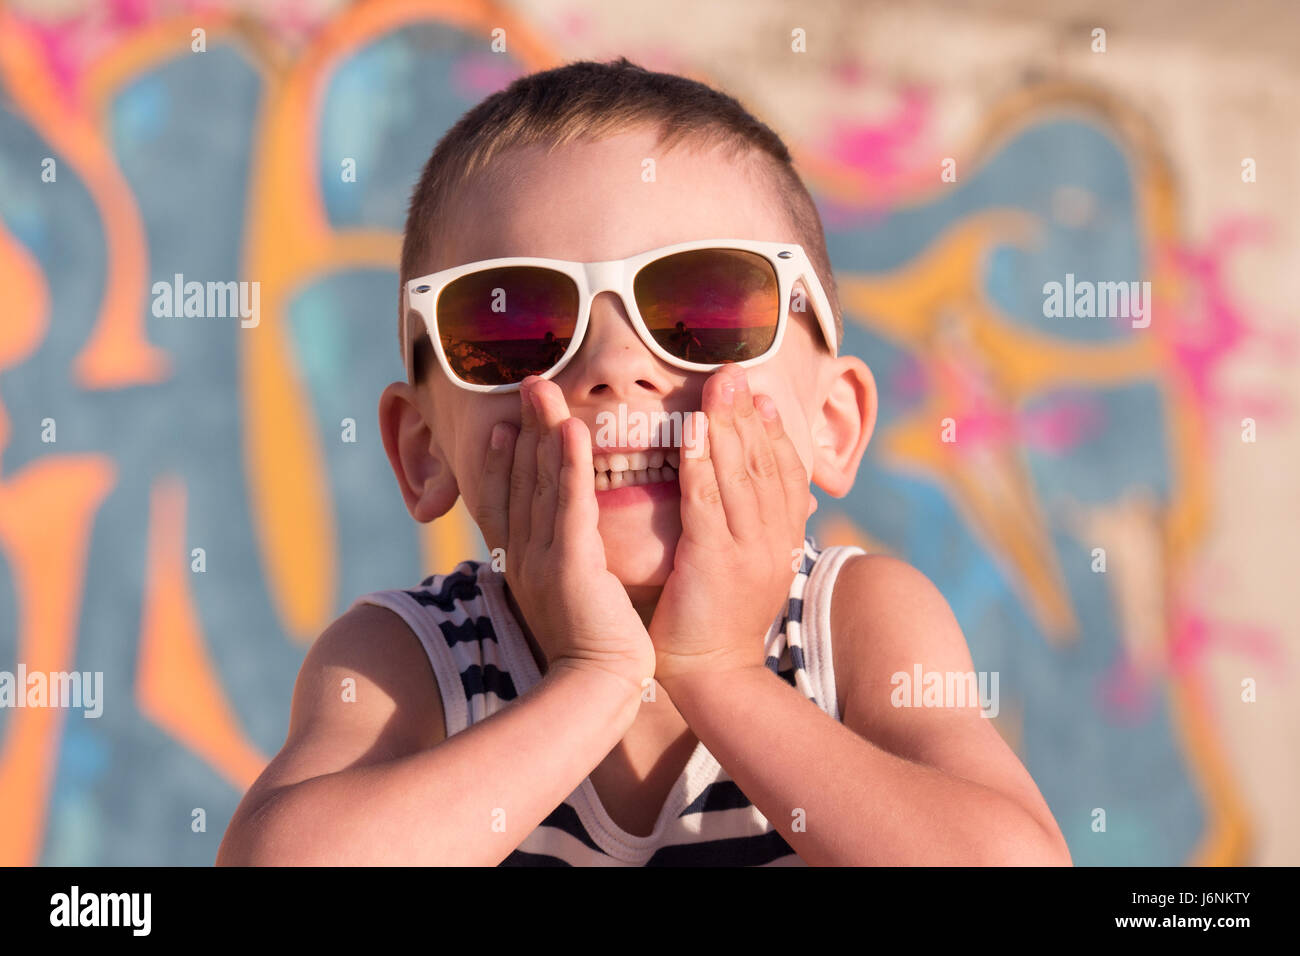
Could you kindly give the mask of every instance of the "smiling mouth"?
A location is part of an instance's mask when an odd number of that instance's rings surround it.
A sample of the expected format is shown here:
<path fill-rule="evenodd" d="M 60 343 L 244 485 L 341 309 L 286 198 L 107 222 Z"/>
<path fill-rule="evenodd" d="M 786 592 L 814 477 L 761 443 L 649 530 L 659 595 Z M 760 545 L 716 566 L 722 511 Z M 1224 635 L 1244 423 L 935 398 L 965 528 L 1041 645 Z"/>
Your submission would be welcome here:
<path fill-rule="evenodd" d="M 612 490 L 628 486 L 655 484 L 678 481 L 679 452 L 675 449 L 653 449 L 611 453 L 606 449 L 593 449 L 595 491 Z"/>

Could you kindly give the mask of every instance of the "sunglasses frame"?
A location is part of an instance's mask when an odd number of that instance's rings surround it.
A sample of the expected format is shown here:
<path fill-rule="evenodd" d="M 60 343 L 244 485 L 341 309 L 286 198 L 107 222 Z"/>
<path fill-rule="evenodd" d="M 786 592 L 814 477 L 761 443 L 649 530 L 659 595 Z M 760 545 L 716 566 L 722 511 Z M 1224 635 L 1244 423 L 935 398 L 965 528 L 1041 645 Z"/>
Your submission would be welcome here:
<path fill-rule="evenodd" d="M 597 295 L 607 291 L 618 293 L 640 339 L 657 358 L 678 369 L 696 372 L 713 372 L 727 364 L 749 367 L 767 360 L 779 350 L 788 321 L 789 305 L 796 283 L 802 281 L 826 342 L 833 356 L 837 354 L 834 320 L 828 298 L 804 249 L 797 243 L 728 239 L 690 241 L 652 249 L 624 259 L 589 263 L 534 257 L 505 257 L 472 262 L 409 280 L 406 285 L 406 308 L 403 314 L 404 361 L 409 381 L 412 374 L 409 335 L 410 312 L 419 313 L 444 374 L 459 388 L 482 393 L 505 393 L 519 390 L 521 384 L 483 385 L 462 381 L 451 369 L 436 330 L 436 303 L 443 290 L 454 280 L 479 271 L 506 266 L 530 266 L 548 268 L 572 278 L 579 292 L 579 312 L 572 338 L 560 359 L 540 377 L 549 380 L 563 370 L 581 348 L 588 327 L 592 302 Z M 668 255 L 705 249 L 736 250 L 758 254 L 771 264 L 777 279 L 779 309 L 773 343 L 763 354 L 737 363 L 695 363 L 672 355 L 658 344 L 645 324 L 635 300 L 634 280 L 642 268 Z"/>

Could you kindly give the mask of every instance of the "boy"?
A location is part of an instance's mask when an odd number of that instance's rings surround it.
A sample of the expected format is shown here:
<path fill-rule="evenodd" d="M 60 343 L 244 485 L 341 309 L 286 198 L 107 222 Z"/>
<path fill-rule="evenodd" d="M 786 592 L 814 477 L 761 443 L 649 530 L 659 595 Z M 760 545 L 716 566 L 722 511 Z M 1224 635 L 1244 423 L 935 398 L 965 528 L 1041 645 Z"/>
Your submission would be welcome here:
<path fill-rule="evenodd" d="M 862 360 L 838 353 L 842 329 L 819 217 L 779 138 L 729 97 L 682 77 L 648 72 L 625 61 L 576 64 L 522 78 L 470 111 L 438 144 L 413 194 L 403 245 L 400 328 L 409 381 L 390 384 L 379 402 L 384 445 L 412 518 L 432 522 L 463 497 L 497 562 L 466 562 L 415 589 L 366 595 L 319 637 L 301 666 L 286 743 L 242 800 L 219 850 L 219 864 L 741 865 L 806 864 L 1070 864 L 1061 833 L 1029 775 L 976 706 L 898 707 L 891 674 L 971 672 L 969 649 L 942 596 L 910 565 L 853 548 L 819 549 L 804 532 L 815 506 L 810 480 L 837 498 L 848 493 L 876 420 L 875 382 Z M 678 430 L 608 427 L 638 419 L 682 424 Z M 356 701 L 342 702 L 339 687 L 355 678 Z"/>

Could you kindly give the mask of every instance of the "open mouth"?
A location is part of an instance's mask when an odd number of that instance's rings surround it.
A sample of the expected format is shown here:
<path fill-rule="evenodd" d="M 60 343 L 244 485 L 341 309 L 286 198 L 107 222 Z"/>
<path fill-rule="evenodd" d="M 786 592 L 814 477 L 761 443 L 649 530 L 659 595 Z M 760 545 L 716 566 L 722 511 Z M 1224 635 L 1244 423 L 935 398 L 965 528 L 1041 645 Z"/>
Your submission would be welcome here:
<path fill-rule="evenodd" d="M 649 449 L 644 451 L 610 452 L 606 449 L 592 449 L 596 491 L 612 490 L 628 486 L 647 485 L 677 481 L 680 458 L 677 449 Z"/>

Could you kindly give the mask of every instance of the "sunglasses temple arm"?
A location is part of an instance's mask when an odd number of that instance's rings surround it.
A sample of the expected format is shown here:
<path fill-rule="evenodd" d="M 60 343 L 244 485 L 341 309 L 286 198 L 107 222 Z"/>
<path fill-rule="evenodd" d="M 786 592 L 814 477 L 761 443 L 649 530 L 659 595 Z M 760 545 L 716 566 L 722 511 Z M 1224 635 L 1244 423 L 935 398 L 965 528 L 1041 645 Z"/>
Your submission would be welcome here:
<path fill-rule="evenodd" d="M 411 367 L 411 349 L 409 340 L 410 292 L 404 289 L 404 306 L 402 314 L 402 327 L 401 331 L 402 337 L 402 352 L 404 368 L 407 381 L 410 382 L 412 378 Z"/>
<path fill-rule="evenodd" d="M 405 307 L 402 318 L 402 343 L 404 364 L 408 382 L 413 381 L 414 365 L 414 353 L 415 345 L 410 339 L 411 316 L 414 311 L 419 315 L 419 335 L 430 335 L 429 325 L 424 318 L 424 312 L 417 310 L 417 306 L 425 306 L 428 295 L 417 295 L 408 288 L 405 292 Z"/>
<path fill-rule="evenodd" d="M 838 355 L 838 351 L 834 321 L 834 315 L 821 283 L 815 272 L 810 266 L 808 271 L 799 276 L 808 290 L 812 299 L 812 304 L 815 311 L 826 342 L 833 355 Z"/>

